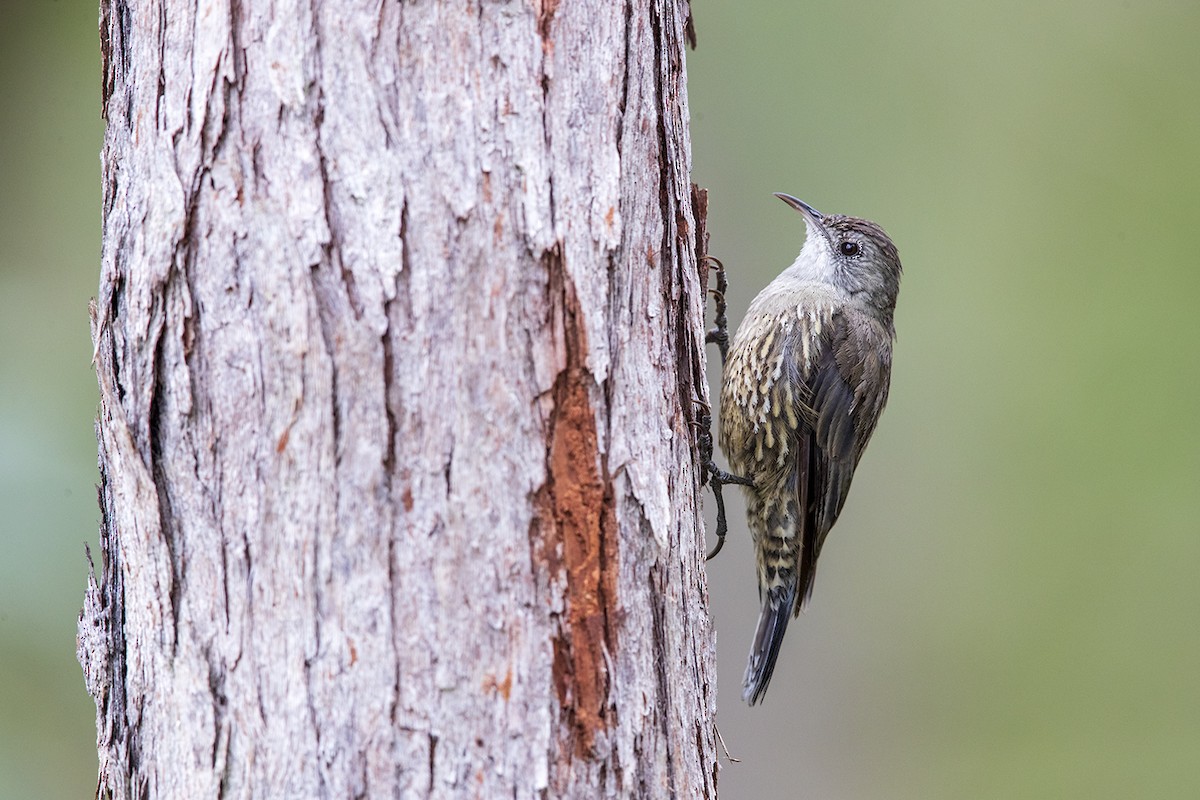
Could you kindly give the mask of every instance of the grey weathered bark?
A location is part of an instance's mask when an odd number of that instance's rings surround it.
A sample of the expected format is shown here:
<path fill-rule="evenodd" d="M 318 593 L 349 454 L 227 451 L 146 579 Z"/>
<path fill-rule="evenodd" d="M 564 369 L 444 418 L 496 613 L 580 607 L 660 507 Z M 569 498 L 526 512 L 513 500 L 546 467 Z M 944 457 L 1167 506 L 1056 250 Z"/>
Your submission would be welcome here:
<path fill-rule="evenodd" d="M 703 294 L 697 269 L 683 53 L 687 0 L 573 1 L 520 3 L 104 0 L 101 17 L 105 119 L 102 278 L 92 321 L 101 396 L 99 423 L 102 572 L 91 581 L 80 623 L 80 657 L 97 712 L 102 797 L 714 797 L 713 665 L 692 423 L 703 399 Z"/>

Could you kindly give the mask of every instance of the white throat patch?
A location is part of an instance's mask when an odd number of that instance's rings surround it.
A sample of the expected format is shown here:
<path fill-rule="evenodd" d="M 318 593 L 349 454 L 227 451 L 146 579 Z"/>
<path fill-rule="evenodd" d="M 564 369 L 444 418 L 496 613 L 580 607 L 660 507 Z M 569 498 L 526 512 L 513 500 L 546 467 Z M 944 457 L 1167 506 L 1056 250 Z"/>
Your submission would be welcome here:
<path fill-rule="evenodd" d="M 803 246 L 795 261 L 787 270 L 795 276 L 803 281 L 827 284 L 833 282 L 836 268 L 835 261 L 829 242 L 820 230 L 816 229 L 814 225 L 806 220 L 806 238 Z"/>

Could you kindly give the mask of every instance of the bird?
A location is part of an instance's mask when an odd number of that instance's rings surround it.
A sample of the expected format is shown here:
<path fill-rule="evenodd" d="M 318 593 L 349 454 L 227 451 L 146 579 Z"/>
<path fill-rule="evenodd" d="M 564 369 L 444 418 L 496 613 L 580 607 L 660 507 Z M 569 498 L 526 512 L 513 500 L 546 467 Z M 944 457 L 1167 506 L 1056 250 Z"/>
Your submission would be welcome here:
<path fill-rule="evenodd" d="M 844 504 L 857 466 L 887 402 L 895 336 L 894 315 L 902 270 L 896 245 L 877 223 L 853 216 L 826 215 L 789 194 L 775 195 L 801 214 L 807 230 L 799 257 L 754 298 L 729 347 L 720 392 L 719 443 L 733 473 L 746 479 L 747 517 L 754 544 L 761 607 L 743 683 L 743 700 L 753 706 L 765 697 L 790 619 L 806 606 L 812 594 L 818 555 Z"/>

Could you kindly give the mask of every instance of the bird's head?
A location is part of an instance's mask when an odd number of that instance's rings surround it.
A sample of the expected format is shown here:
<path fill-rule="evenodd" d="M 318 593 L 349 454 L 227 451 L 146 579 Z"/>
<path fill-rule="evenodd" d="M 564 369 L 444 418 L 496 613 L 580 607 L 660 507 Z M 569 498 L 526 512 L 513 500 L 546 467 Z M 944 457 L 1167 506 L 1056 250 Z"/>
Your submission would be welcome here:
<path fill-rule="evenodd" d="M 807 236 L 800 254 L 791 268 L 801 279 L 831 285 L 847 295 L 852 302 L 858 302 L 874 310 L 890 326 L 897 299 L 902 268 L 896 246 L 880 226 L 866 219 L 841 215 L 825 215 L 806 203 L 788 194 L 776 193 L 777 197 L 801 213 L 806 224 Z"/>

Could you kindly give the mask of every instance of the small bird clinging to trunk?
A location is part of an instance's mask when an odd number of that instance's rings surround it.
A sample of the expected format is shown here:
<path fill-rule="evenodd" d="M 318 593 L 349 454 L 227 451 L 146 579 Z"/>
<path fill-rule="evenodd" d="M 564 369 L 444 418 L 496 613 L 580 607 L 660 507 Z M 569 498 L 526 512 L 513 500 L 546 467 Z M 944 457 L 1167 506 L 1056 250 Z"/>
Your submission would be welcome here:
<path fill-rule="evenodd" d="M 895 245 L 877 224 L 861 218 L 823 214 L 789 194 L 776 195 L 802 214 L 808 231 L 799 257 L 754 299 L 731 344 L 723 375 L 720 416 L 720 444 L 734 473 L 751 480 L 746 490 L 748 519 L 755 546 L 761 609 L 744 681 L 743 698 L 752 705 L 764 697 L 790 617 L 797 614 L 811 595 L 818 555 L 843 506 L 856 467 L 887 400 L 895 332 L 893 318 L 902 269 Z"/>

